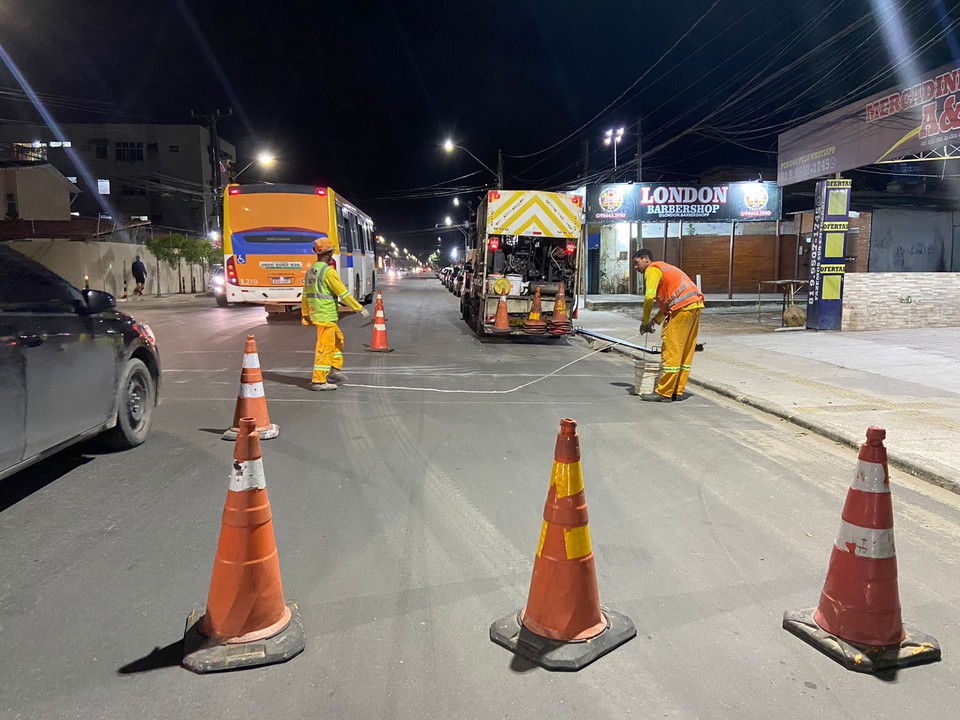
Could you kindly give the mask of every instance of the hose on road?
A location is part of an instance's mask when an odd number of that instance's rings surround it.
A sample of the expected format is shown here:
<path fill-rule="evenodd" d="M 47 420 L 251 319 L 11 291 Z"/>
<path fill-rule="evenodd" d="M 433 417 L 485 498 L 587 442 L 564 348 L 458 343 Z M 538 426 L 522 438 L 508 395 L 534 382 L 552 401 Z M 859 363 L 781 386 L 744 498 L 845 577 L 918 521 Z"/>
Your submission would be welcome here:
<path fill-rule="evenodd" d="M 542 376 L 513 388 L 504 390 L 445 389 L 426 387 L 390 386 L 372 385 L 352 383 L 342 383 L 346 386 L 369 389 L 386 390 L 415 391 L 454 394 L 468 394 L 501 395 L 513 393 L 553 376 L 567 368 L 598 353 L 620 344 L 625 343 L 639 336 L 641 332 L 638 332 L 628 338 L 614 342 L 610 342 L 599 348 L 583 356 L 563 365 L 555 370 Z"/>

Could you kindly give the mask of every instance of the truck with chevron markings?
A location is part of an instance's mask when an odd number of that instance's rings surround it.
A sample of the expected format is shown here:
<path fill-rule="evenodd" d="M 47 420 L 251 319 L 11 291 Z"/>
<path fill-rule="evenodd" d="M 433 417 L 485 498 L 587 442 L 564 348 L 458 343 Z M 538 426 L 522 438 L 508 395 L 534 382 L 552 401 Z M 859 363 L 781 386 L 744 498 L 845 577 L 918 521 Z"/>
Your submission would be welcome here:
<path fill-rule="evenodd" d="M 465 277 L 461 300 L 461 316 L 479 337 L 488 334 L 562 336 L 572 331 L 569 323 L 552 323 L 552 315 L 558 303 L 565 303 L 567 317 L 572 320 L 576 313 L 581 273 L 583 200 L 579 195 L 542 191 L 520 190 L 490 190 L 478 209 L 475 232 L 470 234 L 473 244 L 466 255 L 464 269 Z M 501 323 L 496 322 L 501 300 L 505 303 L 509 330 L 505 329 L 501 311 Z M 534 307 L 538 288 L 541 309 L 538 317 Z M 560 297 L 562 287 L 565 298 Z"/>

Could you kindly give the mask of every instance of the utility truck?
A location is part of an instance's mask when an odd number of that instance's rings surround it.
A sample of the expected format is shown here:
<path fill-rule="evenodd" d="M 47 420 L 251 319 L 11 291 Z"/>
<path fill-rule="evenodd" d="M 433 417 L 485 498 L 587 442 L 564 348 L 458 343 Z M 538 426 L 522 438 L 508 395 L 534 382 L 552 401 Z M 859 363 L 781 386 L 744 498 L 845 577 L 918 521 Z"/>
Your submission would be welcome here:
<path fill-rule="evenodd" d="M 576 311 L 579 291 L 583 200 L 579 196 L 553 192 L 522 190 L 490 190 L 478 209 L 476 232 L 471 234 L 473 243 L 465 260 L 461 307 L 462 317 L 478 336 L 497 334 L 514 336 L 543 334 L 556 337 L 573 332 L 569 322 L 554 325 L 551 320 L 562 286 L 565 296 L 566 316 L 572 320 Z M 505 300 L 507 321 L 496 322 L 501 299 Z M 540 318 L 531 318 L 538 287 L 540 298 Z"/>

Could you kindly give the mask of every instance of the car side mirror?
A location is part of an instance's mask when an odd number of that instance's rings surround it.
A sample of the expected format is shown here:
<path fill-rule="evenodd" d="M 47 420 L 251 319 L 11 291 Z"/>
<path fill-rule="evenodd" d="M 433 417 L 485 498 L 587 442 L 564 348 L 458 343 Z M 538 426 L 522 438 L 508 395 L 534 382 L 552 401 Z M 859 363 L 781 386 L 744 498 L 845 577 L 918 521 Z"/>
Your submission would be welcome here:
<path fill-rule="evenodd" d="M 116 299 L 110 294 L 102 291 L 92 290 L 83 290 L 82 294 L 86 302 L 86 307 L 81 309 L 81 314 L 95 314 L 107 311 L 116 307 Z"/>

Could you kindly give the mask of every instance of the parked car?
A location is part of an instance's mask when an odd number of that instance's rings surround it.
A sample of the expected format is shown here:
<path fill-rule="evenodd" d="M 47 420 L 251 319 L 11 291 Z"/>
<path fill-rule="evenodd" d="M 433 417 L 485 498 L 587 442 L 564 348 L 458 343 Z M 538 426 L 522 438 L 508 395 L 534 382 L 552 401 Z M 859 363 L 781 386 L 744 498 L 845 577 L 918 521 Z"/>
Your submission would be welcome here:
<path fill-rule="evenodd" d="M 219 266 L 212 270 L 208 279 L 207 288 L 207 294 L 213 296 L 220 307 L 227 307 L 228 304 L 225 289 L 225 272 L 223 267 Z"/>
<path fill-rule="evenodd" d="M 148 326 L 119 311 L 112 295 L 94 290 L 78 290 L 61 277 L 0 242 L 0 395 L 3 399 L 3 410 L 0 414 L 0 479 L 79 441 L 100 434 L 107 448 L 126 449 L 143 443 L 149 431 L 152 412 L 159 399 L 160 361 L 154 335 Z"/>
<path fill-rule="evenodd" d="M 458 297 L 461 295 L 464 279 L 462 266 L 458 265 L 454 267 L 450 284 L 450 289 L 453 294 Z"/>

